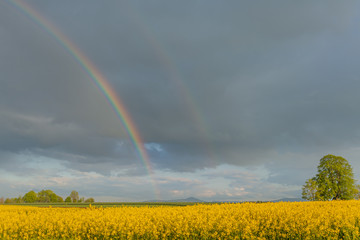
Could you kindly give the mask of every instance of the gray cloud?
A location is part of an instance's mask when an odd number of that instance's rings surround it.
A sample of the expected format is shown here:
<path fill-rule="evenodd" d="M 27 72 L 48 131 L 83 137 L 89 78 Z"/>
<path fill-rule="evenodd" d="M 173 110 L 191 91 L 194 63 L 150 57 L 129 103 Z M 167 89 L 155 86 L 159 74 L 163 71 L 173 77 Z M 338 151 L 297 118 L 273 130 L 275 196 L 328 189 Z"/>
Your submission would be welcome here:
<path fill-rule="evenodd" d="M 265 165 L 271 173 L 267 181 L 278 184 L 289 182 L 298 186 L 306 175 L 311 173 L 312 163 L 331 151 L 345 153 L 359 144 L 359 127 L 360 113 L 356 104 L 360 99 L 357 90 L 360 86 L 357 62 L 360 50 L 357 46 L 360 38 L 357 28 L 359 17 L 355 11 L 359 7 L 356 1 L 316 3 L 308 1 L 292 3 L 286 1 L 228 2 L 205 1 L 172 2 L 164 1 L 148 2 L 112 1 L 104 3 L 89 0 L 86 4 L 70 1 L 59 2 L 34 0 L 28 3 L 67 36 L 101 71 L 123 101 L 145 142 L 157 144 L 163 150 L 147 149 L 154 169 L 178 172 L 194 172 L 224 164 L 243 166 Z M 57 159 L 63 167 L 82 172 L 95 171 L 108 176 L 115 169 L 128 176 L 141 176 L 146 172 L 120 121 L 100 91 L 69 53 L 38 25 L 8 3 L 2 3 L 0 10 L 0 70 L 2 74 L 0 81 L 0 151 L 13 154 L 24 153 Z M 2 156 L 0 161 L 3 166 L 8 164 Z M 289 181 L 297 171 L 302 173 Z M 302 161 L 305 166 L 299 166 L 298 161 Z"/>

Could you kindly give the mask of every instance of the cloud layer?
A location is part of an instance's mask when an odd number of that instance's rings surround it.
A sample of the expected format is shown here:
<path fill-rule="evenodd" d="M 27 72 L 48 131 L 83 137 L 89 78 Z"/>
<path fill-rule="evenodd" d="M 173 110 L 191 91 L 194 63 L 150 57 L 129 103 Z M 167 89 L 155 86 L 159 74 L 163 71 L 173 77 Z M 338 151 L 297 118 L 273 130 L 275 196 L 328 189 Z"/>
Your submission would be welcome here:
<path fill-rule="evenodd" d="M 125 1 L 101 3 L 94 1 L 83 3 L 32 0 L 28 3 L 46 19 L 59 28 L 95 65 L 104 75 L 123 101 L 146 144 L 149 156 L 164 197 L 196 195 L 209 199 L 258 198 L 262 199 L 296 195 L 306 178 L 310 178 L 319 159 L 327 153 L 340 153 L 354 165 L 354 171 L 360 170 L 356 164 L 360 116 L 357 104 L 360 100 L 358 92 L 360 71 L 357 65 L 360 52 L 357 25 L 360 17 L 355 10 L 359 5 L 356 1 L 316 3 L 308 1 L 298 2 L 277 1 L 270 4 L 266 1 L 249 2 L 185 1 L 178 2 L 158 1 L 154 3 Z M 82 190 L 106 199 L 144 199 L 152 197 L 150 193 L 137 196 L 136 192 L 143 191 L 149 183 L 148 170 L 137 154 L 121 123 L 105 98 L 71 55 L 37 24 L 9 3 L 0 3 L 0 70 L 2 74 L 0 93 L 0 167 L 8 174 L 0 183 L 3 194 L 18 194 L 31 186 L 21 187 L 27 177 L 30 182 L 43 181 L 65 192 L 72 189 L 68 179 L 93 182 L 93 187 Z M 132 197 L 114 193 L 114 188 L 103 188 L 104 184 L 112 186 L 117 180 L 127 182 L 129 187 L 118 187 Z M 40 172 L 35 162 L 46 158 L 51 164 Z M 216 173 L 225 166 L 240 172 L 221 176 Z M 216 175 L 219 187 L 206 183 L 206 175 Z M 263 196 L 260 185 L 275 189 Z M 11 182 L 14 186 L 14 191 L 7 193 L 4 186 Z M 187 185 L 179 178 L 188 173 Z M 246 177 L 255 173 L 256 180 Z M 171 183 L 161 184 L 163 178 Z M 145 184 L 132 185 L 132 181 Z M 61 170 L 63 175 L 55 174 Z"/>

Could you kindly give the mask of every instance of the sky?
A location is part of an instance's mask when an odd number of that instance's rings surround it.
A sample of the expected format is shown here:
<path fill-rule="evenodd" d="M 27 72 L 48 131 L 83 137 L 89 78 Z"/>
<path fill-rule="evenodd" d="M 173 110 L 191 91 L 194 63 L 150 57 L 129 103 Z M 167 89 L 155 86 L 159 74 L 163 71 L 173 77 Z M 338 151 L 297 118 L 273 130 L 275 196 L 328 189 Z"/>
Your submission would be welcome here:
<path fill-rule="evenodd" d="M 352 166 L 356 179 L 360 179 L 360 70 L 359 66 L 360 46 L 360 3 L 356 1 L 287 1 L 283 0 L 235 1 L 191 0 L 179 1 L 157 0 L 153 1 L 37 0 L 17 1 L 3 0 L 0 6 L 0 197 L 16 197 L 32 190 L 50 189 L 64 198 L 76 189 L 82 197 L 94 197 L 96 201 L 141 201 L 157 199 L 167 200 L 194 197 L 207 201 L 246 201 L 301 197 L 301 188 L 307 179 L 314 176 L 320 159 L 325 155 L 332 154 L 346 158 Z M 139 146 L 146 150 L 148 160 L 142 157 L 128 132 L 128 128 L 114 110 L 106 97 L 69 49 L 57 39 L 59 32 L 94 66 L 122 102 L 142 140 Z M 29 17 L 29 9 L 38 15 Z"/>

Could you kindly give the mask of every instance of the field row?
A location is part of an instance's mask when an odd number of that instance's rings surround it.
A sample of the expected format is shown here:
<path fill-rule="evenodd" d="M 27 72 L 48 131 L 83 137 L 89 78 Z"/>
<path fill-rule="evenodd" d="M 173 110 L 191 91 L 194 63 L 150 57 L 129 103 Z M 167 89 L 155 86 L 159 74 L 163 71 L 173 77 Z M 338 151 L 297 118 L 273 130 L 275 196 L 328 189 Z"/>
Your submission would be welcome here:
<path fill-rule="evenodd" d="M 21 206 L 0 206 L 0 239 L 7 239 L 360 239 L 360 201 L 334 201 L 328 202 L 276 203 L 257 203 L 199 205 L 179 207 L 118 207 L 98 208 L 94 207 L 84 208 L 44 208 Z"/>

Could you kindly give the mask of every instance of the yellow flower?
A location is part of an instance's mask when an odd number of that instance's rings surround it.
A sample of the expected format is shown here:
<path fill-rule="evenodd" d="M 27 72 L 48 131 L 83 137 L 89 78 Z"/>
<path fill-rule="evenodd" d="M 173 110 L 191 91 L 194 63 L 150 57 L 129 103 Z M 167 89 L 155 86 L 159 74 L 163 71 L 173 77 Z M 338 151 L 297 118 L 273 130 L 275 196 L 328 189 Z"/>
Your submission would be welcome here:
<path fill-rule="evenodd" d="M 91 206 L 85 209 L 77 208 L 41 208 L 21 206 L 0 206 L 0 239 L 135 239 L 281 239 L 297 238 L 308 239 L 320 238 L 325 239 L 337 239 L 341 237 L 348 239 L 358 239 L 360 234 L 360 201 L 352 201 L 320 202 L 286 203 L 255 203 L 200 205 L 181 207 L 128 207 L 98 208 Z"/>

